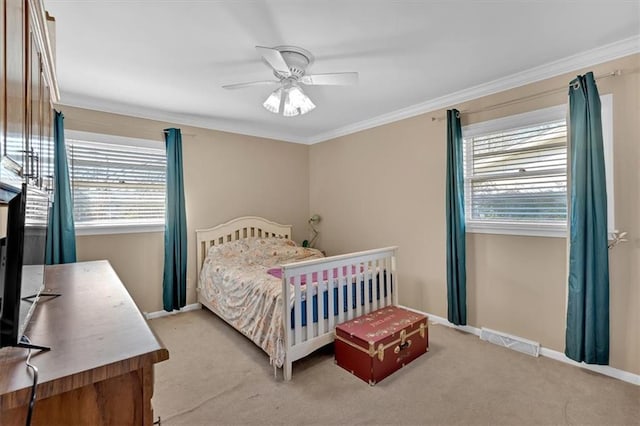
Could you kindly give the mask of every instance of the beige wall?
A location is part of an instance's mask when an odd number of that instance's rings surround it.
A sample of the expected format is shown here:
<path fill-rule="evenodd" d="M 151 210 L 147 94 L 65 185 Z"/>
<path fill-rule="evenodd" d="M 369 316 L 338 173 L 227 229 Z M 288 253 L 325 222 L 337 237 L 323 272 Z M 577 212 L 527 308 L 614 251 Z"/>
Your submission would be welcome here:
<path fill-rule="evenodd" d="M 306 221 L 309 215 L 308 180 L 308 146 L 135 118 L 68 107 L 62 107 L 67 129 L 155 140 L 163 147 L 162 129 L 169 127 L 180 127 L 183 135 L 183 161 L 188 234 L 189 238 L 187 303 L 195 303 L 195 229 L 209 227 L 241 215 L 259 215 L 277 222 L 294 225 L 293 238 L 300 241 L 308 237 Z M 163 232 L 132 234 L 78 236 L 78 260 L 108 259 L 125 284 L 140 308 L 148 312 L 162 310 Z"/>
<path fill-rule="evenodd" d="M 213 225 L 240 215 L 259 215 L 294 226 L 294 240 L 307 238 L 306 220 L 311 212 L 321 214 L 319 247 L 332 254 L 390 245 L 400 245 L 399 264 L 402 303 L 446 318 L 445 226 L 444 201 L 446 125 L 444 109 L 318 144 L 312 147 L 73 108 L 64 107 L 66 129 L 158 140 L 161 145 L 161 129 L 173 126 L 182 128 L 189 244 L 188 303 L 195 302 L 194 229 Z M 564 238 L 521 237 L 501 235 L 467 234 L 468 316 L 470 325 L 488 327 L 541 342 L 545 346 L 562 352 L 564 337 L 566 243 Z M 629 232 L 630 240 L 611 251 L 611 365 L 640 374 L 640 196 L 639 185 L 640 85 L 638 73 L 598 81 L 600 92 L 614 94 L 614 157 L 617 228 Z M 142 310 L 149 312 L 162 309 L 162 233 L 78 236 L 78 260 L 109 259 Z M 458 110 L 471 110 L 564 86 L 575 75 L 589 70 L 578 70 L 570 74 L 458 105 Z M 500 109 L 463 115 L 463 125 L 567 102 L 565 90 Z M 627 71 L 640 68 L 638 55 L 588 69 L 599 75 L 619 68 Z"/>
<path fill-rule="evenodd" d="M 399 245 L 400 302 L 442 317 L 447 317 L 445 253 L 445 205 L 446 135 L 445 110 L 440 110 L 310 146 L 310 211 L 321 215 L 319 247 L 333 254 L 388 245 Z M 477 327 L 487 327 L 541 342 L 543 346 L 560 351 L 564 349 L 564 324 L 566 297 L 566 242 L 564 238 L 551 238 L 480 234 L 467 234 L 468 323 Z M 592 70 L 597 76 L 620 68 L 628 74 L 598 81 L 600 94 L 614 93 L 614 148 L 616 227 L 629 233 L 630 241 L 611 250 L 611 366 L 640 374 L 640 198 L 639 190 L 640 142 L 640 83 L 639 78 L 640 54 L 626 58 L 454 106 L 462 111 L 479 109 L 514 99 L 563 87 L 577 74 Z M 509 106 L 471 114 L 463 114 L 463 125 L 566 103 L 567 91 L 563 89 L 553 93 Z"/>

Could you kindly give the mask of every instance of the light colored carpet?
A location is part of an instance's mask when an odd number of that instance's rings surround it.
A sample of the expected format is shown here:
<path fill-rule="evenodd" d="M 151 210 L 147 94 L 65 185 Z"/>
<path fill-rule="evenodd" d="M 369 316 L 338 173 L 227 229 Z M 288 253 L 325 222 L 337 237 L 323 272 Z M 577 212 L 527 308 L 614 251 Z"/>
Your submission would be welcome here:
<path fill-rule="evenodd" d="M 372 387 L 334 364 L 331 345 L 294 364 L 292 382 L 283 382 L 280 374 L 276 380 L 266 354 L 246 338 L 208 311 L 202 310 L 151 320 L 151 325 L 170 352 L 170 360 L 156 365 L 155 393 L 153 401 L 156 416 L 161 415 L 163 425 L 300 424 L 463 424 L 554 425 L 559 424 L 640 425 L 640 387 L 545 358 L 535 358 L 481 341 L 475 336 L 437 325 L 430 326 L 430 351 L 402 369 Z"/>

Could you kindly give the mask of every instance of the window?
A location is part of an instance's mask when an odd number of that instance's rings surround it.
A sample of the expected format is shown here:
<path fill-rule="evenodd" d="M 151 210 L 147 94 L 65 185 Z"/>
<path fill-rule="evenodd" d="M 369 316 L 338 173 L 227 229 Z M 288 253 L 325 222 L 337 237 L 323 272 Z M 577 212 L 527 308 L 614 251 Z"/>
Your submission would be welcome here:
<path fill-rule="evenodd" d="M 566 105 L 554 107 L 468 126 L 463 129 L 464 147 L 465 211 L 467 231 L 472 232 L 548 236 L 566 236 L 567 225 L 567 136 Z M 601 96 L 606 169 L 609 210 L 609 231 L 613 230 L 613 207 L 611 123 L 611 95 Z"/>
<path fill-rule="evenodd" d="M 165 197 L 166 155 L 160 142 L 148 141 L 68 131 L 66 140 L 69 169 L 74 205 L 74 218 L 77 231 L 81 234 L 156 231 L 162 230 L 164 225 Z"/>

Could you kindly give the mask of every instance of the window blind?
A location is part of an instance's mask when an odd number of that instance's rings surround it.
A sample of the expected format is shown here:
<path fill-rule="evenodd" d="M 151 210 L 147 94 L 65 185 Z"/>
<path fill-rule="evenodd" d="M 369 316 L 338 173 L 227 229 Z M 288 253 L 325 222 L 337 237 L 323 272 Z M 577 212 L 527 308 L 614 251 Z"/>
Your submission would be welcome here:
<path fill-rule="evenodd" d="M 49 194 L 38 189 L 28 186 L 27 191 L 25 211 L 25 224 L 28 226 L 44 227 L 47 225 L 50 203 L 49 198 Z"/>
<path fill-rule="evenodd" d="M 70 139 L 67 142 L 68 159 L 74 206 L 74 218 L 76 226 L 108 226 L 164 224 L 165 198 L 166 156 L 164 150 L 137 146 L 93 142 Z"/>
<path fill-rule="evenodd" d="M 465 139 L 465 203 L 467 219 L 481 221 L 548 223 L 565 223 L 567 212 L 566 177 L 567 150 L 566 123 L 564 119 L 520 128 L 498 131 Z"/>

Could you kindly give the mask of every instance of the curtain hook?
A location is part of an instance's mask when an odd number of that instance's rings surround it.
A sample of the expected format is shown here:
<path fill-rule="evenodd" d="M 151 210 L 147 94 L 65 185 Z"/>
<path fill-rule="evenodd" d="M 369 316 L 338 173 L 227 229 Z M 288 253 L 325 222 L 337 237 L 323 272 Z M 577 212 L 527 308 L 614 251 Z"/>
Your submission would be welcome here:
<path fill-rule="evenodd" d="M 580 83 L 579 81 L 575 81 L 577 82 L 573 83 L 572 87 L 575 91 L 576 90 L 580 88 Z"/>

